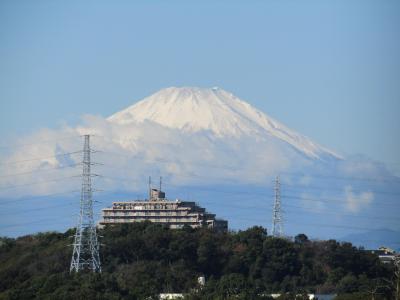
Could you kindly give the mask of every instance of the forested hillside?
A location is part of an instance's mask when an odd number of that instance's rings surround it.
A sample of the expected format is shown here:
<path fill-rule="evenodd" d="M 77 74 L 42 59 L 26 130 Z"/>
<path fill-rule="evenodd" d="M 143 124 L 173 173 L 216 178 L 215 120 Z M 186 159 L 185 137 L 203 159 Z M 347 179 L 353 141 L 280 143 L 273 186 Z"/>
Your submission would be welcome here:
<path fill-rule="evenodd" d="M 332 293 L 343 294 L 342 299 L 389 299 L 393 298 L 391 283 L 393 271 L 392 266 L 381 264 L 377 257 L 354 247 L 348 243 L 339 243 L 333 240 L 325 241 L 311 241 L 303 234 L 297 235 L 293 241 L 270 237 L 263 227 L 254 227 L 238 232 L 219 233 L 206 229 L 191 229 L 173 230 L 149 223 L 138 223 L 130 225 L 125 224 L 100 230 L 101 245 L 102 274 L 83 273 L 70 275 L 69 268 L 73 230 L 62 233 L 43 233 L 21 237 L 16 239 L 0 238 L 0 299 L 155 299 L 160 292 L 186 292 L 188 299 L 269 299 L 265 295 L 270 293 L 287 292 L 298 294 L 309 292 Z M 206 279 L 206 285 L 200 289 L 197 284 L 197 278 L 203 275 Z"/>

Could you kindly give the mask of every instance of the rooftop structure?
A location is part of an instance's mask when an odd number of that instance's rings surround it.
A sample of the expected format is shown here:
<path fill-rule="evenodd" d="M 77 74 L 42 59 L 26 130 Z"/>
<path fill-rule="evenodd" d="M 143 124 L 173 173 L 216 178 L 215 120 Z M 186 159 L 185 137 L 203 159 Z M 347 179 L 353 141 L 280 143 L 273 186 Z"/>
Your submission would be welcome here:
<path fill-rule="evenodd" d="M 149 199 L 123 202 L 113 202 L 112 207 L 102 209 L 102 220 L 98 223 L 102 226 L 109 224 L 116 224 L 149 221 L 159 224 L 165 225 L 173 229 L 182 228 L 185 224 L 193 228 L 206 227 L 222 231 L 226 231 L 228 227 L 228 223 L 226 220 L 216 219 L 216 215 L 208 212 L 194 202 L 186 201 L 182 201 L 178 199 L 174 200 L 169 200 L 165 197 L 165 193 L 158 189 L 149 188 Z"/>
<path fill-rule="evenodd" d="M 375 250 L 366 250 L 369 252 L 378 256 L 381 262 L 385 263 L 386 264 L 390 264 L 394 263 L 396 256 L 398 256 L 395 251 L 389 248 L 385 247 L 379 247 L 379 249 Z"/>

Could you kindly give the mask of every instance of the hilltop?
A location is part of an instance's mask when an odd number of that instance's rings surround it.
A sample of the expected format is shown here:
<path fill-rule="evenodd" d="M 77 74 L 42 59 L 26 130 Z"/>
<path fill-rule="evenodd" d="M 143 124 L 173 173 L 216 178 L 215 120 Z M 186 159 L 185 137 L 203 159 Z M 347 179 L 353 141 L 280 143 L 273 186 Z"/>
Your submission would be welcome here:
<path fill-rule="evenodd" d="M 130 225 L 107 227 L 99 232 L 102 237 L 101 259 L 103 272 L 99 274 L 82 273 L 70 275 L 68 271 L 72 250 L 69 246 L 71 242 L 72 229 L 64 233 L 42 233 L 20 237 L 16 239 L 2 238 L 0 245 L 0 299 L 143 299 L 156 296 L 159 292 L 189 292 L 188 299 L 269 299 L 258 295 L 276 292 L 320 292 L 359 293 L 359 297 L 365 297 L 372 290 L 386 280 L 391 280 L 391 267 L 380 263 L 377 257 L 353 246 L 349 243 L 339 243 L 333 240 L 325 241 L 311 241 L 303 234 L 298 235 L 293 241 L 271 237 L 264 228 L 256 226 L 240 232 L 217 233 L 207 229 L 192 229 L 172 230 L 153 224 L 144 222 Z M 198 275 L 206 277 L 206 286 L 196 293 Z M 382 293 L 389 299 L 391 290 L 387 288 L 378 288 L 376 292 Z"/>

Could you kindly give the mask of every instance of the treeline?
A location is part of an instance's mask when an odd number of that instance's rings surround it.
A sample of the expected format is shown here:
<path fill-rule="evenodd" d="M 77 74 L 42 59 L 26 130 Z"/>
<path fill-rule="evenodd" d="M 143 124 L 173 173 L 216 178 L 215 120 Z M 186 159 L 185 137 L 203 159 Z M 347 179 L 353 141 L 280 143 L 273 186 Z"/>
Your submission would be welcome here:
<path fill-rule="evenodd" d="M 186 299 L 269 299 L 268 294 L 275 293 L 288 293 L 280 299 L 293 299 L 298 295 L 309 293 L 336 293 L 341 295 L 338 299 L 394 299 L 394 292 L 390 283 L 392 279 L 393 267 L 389 265 L 383 265 L 376 256 L 356 248 L 349 243 L 339 243 L 333 240 L 325 241 L 310 241 L 305 234 L 297 235 L 293 241 L 268 236 L 265 228 L 254 227 L 238 232 L 219 233 L 206 229 L 193 229 L 189 227 L 178 230 L 171 230 L 161 226 L 145 222 L 108 227 L 99 231 L 101 245 L 102 274 L 83 273 L 69 275 L 69 267 L 72 251 L 71 245 L 74 232 L 72 229 L 64 233 L 43 233 L 16 238 L 0 238 L 0 299 L 157 299 L 157 295 L 162 292 L 187 293 Z M 199 276 L 205 276 L 207 283 L 200 289 L 197 280 Z"/>

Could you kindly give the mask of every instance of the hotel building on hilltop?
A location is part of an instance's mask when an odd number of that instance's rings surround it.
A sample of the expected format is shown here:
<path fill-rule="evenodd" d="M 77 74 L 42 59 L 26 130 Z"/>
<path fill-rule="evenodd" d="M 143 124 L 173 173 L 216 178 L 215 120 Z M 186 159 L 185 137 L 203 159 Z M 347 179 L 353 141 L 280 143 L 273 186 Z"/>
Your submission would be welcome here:
<path fill-rule="evenodd" d="M 100 226 L 125 223 L 140 222 L 147 220 L 159 224 L 165 225 L 173 229 L 181 228 L 185 225 L 189 225 L 193 228 L 205 227 L 212 228 L 219 231 L 227 231 L 228 227 L 228 221 L 216 218 L 216 215 L 206 211 L 206 209 L 199 206 L 194 202 L 175 200 L 169 200 L 165 198 L 165 193 L 158 189 L 150 189 L 149 196 L 150 200 L 139 200 L 124 202 L 113 202 L 112 207 L 102 209 L 102 219 L 99 223 Z"/>

